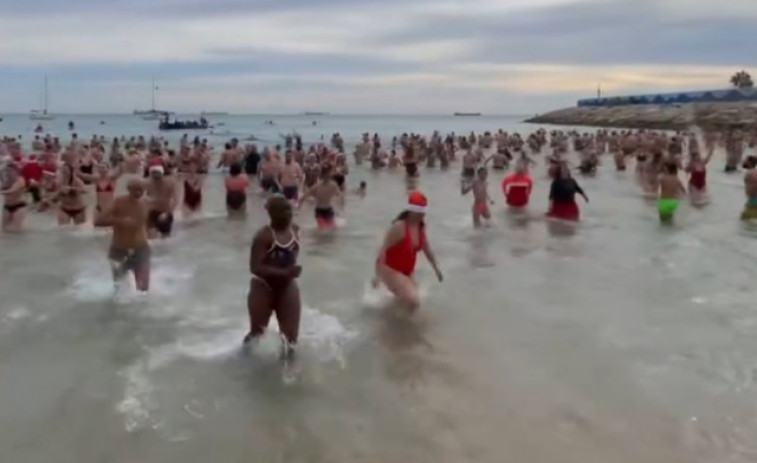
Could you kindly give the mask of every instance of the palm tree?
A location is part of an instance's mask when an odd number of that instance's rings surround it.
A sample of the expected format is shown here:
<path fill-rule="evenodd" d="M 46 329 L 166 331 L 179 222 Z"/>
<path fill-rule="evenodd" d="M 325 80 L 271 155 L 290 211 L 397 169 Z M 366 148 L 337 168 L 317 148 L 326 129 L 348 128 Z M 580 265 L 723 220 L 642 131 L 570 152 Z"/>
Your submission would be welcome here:
<path fill-rule="evenodd" d="M 736 73 L 731 77 L 730 82 L 736 87 L 742 89 L 751 88 L 755 85 L 750 74 L 743 70 Z"/>

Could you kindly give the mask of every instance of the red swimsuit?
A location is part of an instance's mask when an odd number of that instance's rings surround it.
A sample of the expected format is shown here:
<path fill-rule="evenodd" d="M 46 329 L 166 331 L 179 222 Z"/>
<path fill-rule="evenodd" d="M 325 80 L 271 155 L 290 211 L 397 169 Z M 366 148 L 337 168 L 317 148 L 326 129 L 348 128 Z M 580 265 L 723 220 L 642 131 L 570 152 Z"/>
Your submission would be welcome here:
<path fill-rule="evenodd" d="M 423 247 L 426 239 L 424 229 L 421 225 L 419 229 L 418 242 L 418 246 L 414 248 L 410 231 L 410 226 L 405 221 L 405 233 L 403 239 L 386 250 L 385 255 L 385 265 L 394 270 L 407 276 L 411 276 L 413 274 L 416 262 L 416 255 Z"/>

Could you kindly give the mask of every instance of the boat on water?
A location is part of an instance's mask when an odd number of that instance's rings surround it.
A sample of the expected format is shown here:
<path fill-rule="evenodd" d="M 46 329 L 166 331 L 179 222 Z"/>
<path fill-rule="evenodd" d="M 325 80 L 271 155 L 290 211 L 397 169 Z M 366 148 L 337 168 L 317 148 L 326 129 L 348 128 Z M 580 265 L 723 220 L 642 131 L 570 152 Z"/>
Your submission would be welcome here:
<path fill-rule="evenodd" d="M 155 93 L 158 88 L 154 77 L 152 81 L 151 96 L 151 109 L 147 110 L 134 110 L 133 114 L 137 116 L 141 116 L 143 120 L 160 120 L 164 116 L 171 113 L 168 111 L 163 110 L 159 110 L 155 108 Z"/>
<path fill-rule="evenodd" d="M 30 120 L 51 120 L 56 119 L 54 115 L 48 113 L 48 81 L 47 76 L 45 76 L 44 83 L 43 110 L 32 110 L 30 113 Z"/>
<path fill-rule="evenodd" d="M 479 112 L 456 112 L 455 111 L 454 116 L 461 117 L 481 116 L 483 114 Z"/>
<path fill-rule="evenodd" d="M 226 116 L 230 114 L 227 112 L 217 112 L 203 111 L 199 114 L 204 117 L 207 116 Z"/>
<path fill-rule="evenodd" d="M 209 123 L 205 117 L 201 117 L 199 121 L 192 121 L 194 120 L 184 121 L 177 120 L 170 122 L 167 115 L 160 121 L 158 128 L 163 131 L 172 130 L 205 130 L 209 128 Z"/>
<path fill-rule="evenodd" d="M 328 116 L 329 114 L 330 113 L 322 112 L 317 112 L 307 111 L 302 114 L 305 116 Z"/>

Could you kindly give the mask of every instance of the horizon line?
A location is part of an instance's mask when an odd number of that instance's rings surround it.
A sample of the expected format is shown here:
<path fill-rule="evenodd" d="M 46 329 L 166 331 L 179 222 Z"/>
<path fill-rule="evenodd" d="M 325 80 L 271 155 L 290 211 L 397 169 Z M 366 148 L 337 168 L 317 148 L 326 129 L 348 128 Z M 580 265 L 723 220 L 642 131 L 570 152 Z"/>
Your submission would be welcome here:
<path fill-rule="evenodd" d="M 410 117 L 461 117 L 465 118 L 474 117 L 516 117 L 531 116 L 537 113 L 519 114 L 491 114 L 481 113 L 474 116 L 458 115 L 451 113 L 353 113 L 334 113 L 326 112 L 317 115 L 300 113 L 236 113 L 221 111 L 213 111 L 189 112 L 174 111 L 172 115 L 187 116 L 200 116 L 204 112 L 210 117 L 236 117 L 265 116 L 288 117 L 310 117 L 314 118 L 321 117 L 389 117 L 393 116 Z M 50 116 L 131 116 L 138 118 L 141 116 L 128 112 L 50 112 Z M 8 112 L 6 113 L 0 113 L 0 117 L 13 116 L 29 117 L 30 112 Z M 224 114 L 213 115 L 212 113 L 218 113 L 223 112 Z"/>

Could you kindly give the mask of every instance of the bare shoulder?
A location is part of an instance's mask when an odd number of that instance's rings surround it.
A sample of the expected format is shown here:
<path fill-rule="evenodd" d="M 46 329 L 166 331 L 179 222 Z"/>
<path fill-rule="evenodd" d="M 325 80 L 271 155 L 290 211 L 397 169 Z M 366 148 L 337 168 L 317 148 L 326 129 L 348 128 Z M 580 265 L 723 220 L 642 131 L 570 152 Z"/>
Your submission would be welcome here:
<path fill-rule="evenodd" d="M 253 245 L 256 243 L 261 244 L 272 243 L 274 239 L 272 231 L 269 226 L 265 226 L 258 229 L 253 238 Z"/>

